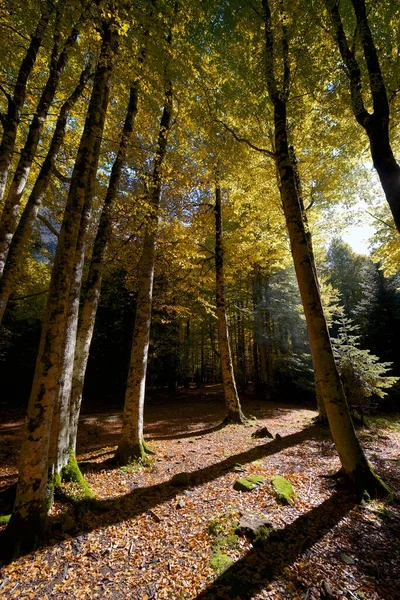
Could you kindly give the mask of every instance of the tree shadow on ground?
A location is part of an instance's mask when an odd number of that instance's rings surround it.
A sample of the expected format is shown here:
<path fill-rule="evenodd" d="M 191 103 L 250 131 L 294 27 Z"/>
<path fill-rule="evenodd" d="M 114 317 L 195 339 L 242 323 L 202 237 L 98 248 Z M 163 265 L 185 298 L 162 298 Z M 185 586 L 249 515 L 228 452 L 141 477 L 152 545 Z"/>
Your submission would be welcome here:
<path fill-rule="evenodd" d="M 185 433 L 178 432 L 172 435 L 158 436 L 151 436 L 153 435 L 146 436 L 146 441 L 159 441 L 163 440 L 184 439 L 192 437 L 196 437 L 205 435 L 219 431 L 225 428 L 229 423 L 222 421 L 211 427 L 195 430 L 191 430 Z"/>
<path fill-rule="evenodd" d="M 175 486 L 171 480 L 143 488 L 135 488 L 130 492 L 119 497 L 96 501 L 95 509 L 88 520 L 85 515 L 77 523 L 77 529 L 88 531 L 120 522 L 137 516 L 155 507 L 160 504 L 171 500 L 185 489 L 198 487 L 216 479 L 239 464 L 246 464 L 280 452 L 285 449 L 299 444 L 305 441 L 321 436 L 320 427 L 312 426 L 288 436 L 259 445 L 248 450 L 231 456 L 214 464 L 188 473 L 188 485 Z M 76 506 L 78 515 L 80 506 L 77 502 Z M 85 469 L 89 467 L 88 463 L 85 463 Z"/>
<path fill-rule="evenodd" d="M 249 551 L 244 557 L 236 562 L 204 590 L 195 600 L 232 599 L 250 600 L 255 594 L 260 592 L 282 573 L 284 569 L 292 564 L 337 525 L 355 505 L 354 498 L 343 492 L 336 492 L 328 499 L 280 530 L 274 531 L 266 541 Z"/>

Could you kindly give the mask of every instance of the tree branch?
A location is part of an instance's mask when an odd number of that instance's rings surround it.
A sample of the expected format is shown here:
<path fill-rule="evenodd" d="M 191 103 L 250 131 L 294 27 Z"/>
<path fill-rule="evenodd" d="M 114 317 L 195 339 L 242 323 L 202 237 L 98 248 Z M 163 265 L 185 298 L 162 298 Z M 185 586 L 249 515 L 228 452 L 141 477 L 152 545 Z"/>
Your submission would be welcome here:
<path fill-rule="evenodd" d="M 59 237 L 59 233 L 57 230 L 46 217 L 40 214 L 38 214 L 37 217 L 47 228 L 54 235 L 58 238 Z"/>
<path fill-rule="evenodd" d="M 231 128 L 224 122 L 222 120 L 216 119 L 215 121 L 223 126 L 226 130 L 230 132 L 237 141 L 241 143 L 244 143 L 252 149 L 264 154 L 275 160 L 276 156 L 273 152 L 267 149 L 258 147 L 247 139 L 240 136 Z"/>
<path fill-rule="evenodd" d="M 67 184 L 71 182 L 71 178 L 64 175 L 60 172 L 58 168 L 54 165 L 53 168 L 53 174 L 63 183 L 67 183 Z"/>

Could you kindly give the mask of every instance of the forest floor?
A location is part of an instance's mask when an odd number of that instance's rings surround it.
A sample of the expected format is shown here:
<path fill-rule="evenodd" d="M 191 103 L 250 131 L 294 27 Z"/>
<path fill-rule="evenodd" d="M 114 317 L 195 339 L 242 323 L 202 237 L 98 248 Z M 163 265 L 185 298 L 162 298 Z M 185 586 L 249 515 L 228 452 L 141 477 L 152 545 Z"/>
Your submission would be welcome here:
<path fill-rule="evenodd" d="M 374 501 L 364 507 L 358 506 L 346 491 L 337 489 L 333 480 L 322 477 L 339 469 L 339 462 L 328 431 L 311 424 L 316 412 L 305 406 L 263 401 L 252 395 L 243 397 L 244 413 L 256 417 L 248 426 L 231 425 L 219 428 L 224 413 L 221 388 L 209 386 L 203 390 L 182 391 L 177 397 L 153 397 L 146 407 L 145 436 L 155 453 L 147 465 L 118 468 L 108 462 L 118 441 L 122 418 L 118 411 L 82 415 L 79 435 L 78 455 L 82 470 L 98 501 L 93 507 L 79 501 L 79 492 L 69 485 L 68 494 L 77 494 L 75 503 L 55 503 L 51 515 L 53 534 L 47 545 L 0 569 L 0 599 L 93 599 L 134 600 L 255 599 L 308 600 L 342 598 L 353 600 L 400 599 L 400 507 Z M 372 419 L 368 426 L 359 430 L 360 439 L 373 466 L 396 492 L 400 493 L 400 425 L 398 416 L 387 419 Z M 3 418 L 0 428 L 0 488 L 16 481 L 16 467 L 22 424 L 20 413 L 9 411 Z M 259 543 L 234 533 L 242 514 L 265 515 L 276 530 L 272 535 Z M 279 473 L 293 484 L 296 496 L 293 505 L 279 505 L 273 492 L 270 479 Z M 266 481 L 248 493 L 232 489 L 236 479 L 248 475 L 263 475 Z M 265 426 L 282 439 L 254 439 L 251 434 Z M 171 485 L 172 476 L 182 472 L 190 473 L 185 486 Z"/>

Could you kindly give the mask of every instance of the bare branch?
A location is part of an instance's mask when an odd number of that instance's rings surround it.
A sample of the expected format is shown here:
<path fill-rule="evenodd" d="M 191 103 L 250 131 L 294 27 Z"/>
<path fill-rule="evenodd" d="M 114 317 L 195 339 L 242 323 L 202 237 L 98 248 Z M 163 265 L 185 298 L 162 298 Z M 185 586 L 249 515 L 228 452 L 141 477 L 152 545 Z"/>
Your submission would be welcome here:
<path fill-rule="evenodd" d="M 46 293 L 50 290 L 46 289 L 45 290 L 38 292 L 26 295 L 13 298 L 14 301 L 18 301 L 42 295 Z"/>
<path fill-rule="evenodd" d="M 230 132 L 237 141 L 241 143 L 245 143 L 247 145 L 252 149 L 264 154 L 275 160 L 276 156 L 273 152 L 267 149 L 258 147 L 247 139 L 240 136 L 231 128 L 225 123 L 221 120 L 216 119 L 215 121 L 223 126 L 226 130 Z"/>
<path fill-rule="evenodd" d="M 63 183 L 67 183 L 67 184 L 71 182 L 71 178 L 64 175 L 60 172 L 58 168 L 54 165 L 53 170 L 53 174 Z"/>
<path fill-rule="evenodd" d="M 364 212 L 365 212 L 373 218 L 382 224 L 391 229 L 397 232 L 397 230 L 396 226 L 378 217 L 372 213 L 365 209 L 364 208 Z"/>
<path fill-rule="evenodd" d="M 47 228 L 54 235 L 58 238 L 59 237 L 59 233 L 57 230 L 46 217 L 40 214 L 38 214 L 37 217 Z"/>

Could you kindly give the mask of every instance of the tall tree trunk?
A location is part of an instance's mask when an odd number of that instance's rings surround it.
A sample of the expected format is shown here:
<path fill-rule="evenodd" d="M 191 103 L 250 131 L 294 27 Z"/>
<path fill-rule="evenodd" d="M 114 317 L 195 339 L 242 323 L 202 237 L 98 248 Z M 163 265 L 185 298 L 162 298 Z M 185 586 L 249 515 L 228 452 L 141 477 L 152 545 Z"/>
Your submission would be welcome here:
<path fill-rule="evenodd" d="M 357 497 L 361 498 L 364 490 L 374 493 L 388 490 L 373 472 L 366 459 L 355 432 L 334 357 L 315 272 L 313 268 L 296 183 L 296 179 L 288 142 L 286 105 L 290 87 L 289 47 L 284 15 L 280 15 L 281 38 L 283 61 L 282 86 L 279 91 L 275 73 L 274 46 L 274 32 L 268 0 L 261 0 L 264 12 L 266 51 L 266 78 L 268 91 L 274 110 L 274 133 L 276 160 L 283 208 L 290 240 L 292 255 L 306 320 L 317 385 L 321 387 L 332 436 L 341 462 L 343 475 L 354 485 Z"/>
<path fill-rule="evenodd" d="M 390 141 L 390 109 L 386 87 L 381 68 L 377 51 L 369 25 L 365 0 L 351 0 L 357 23 L 357 33 L 362 45 L 369 81 L 369 89 L 372 100 L 373 112 L 369 112 L 366 108 L 363 97 L 363 82 L 359 63 L 352 47 L 349 45 L 342 21 L 337 0 L 325 0 L 325 4 L 332 21 L 335 37 L 350 81 L 351 101 L 352 110 L 357 121 L 365 130 L 369 139 L 372 160 L 381 182 L 382 187 L 391 210 L 397 229 L 400 233 L 400 167 L 395 158 Z"/>
<path fill-rule="evenodd" d="M 253 305 L 254 309 L 253 318 L 253 322 L 254 338 L 257 349 L 257 355 L 256 353 L 258 372 L 258 387 L 263 393 L 268 400 L 273 387 L 273 373 L 272 352 L 270 337 L 270 318 L 267 303 L 268 302 L 266 288 L 268 285 L 267 277 L 263 277 L 259 264 L 255 268 L 255 273 L 253 285 Z"/>
<path fill-rule="evenodd" d="M 315 274 L 315 279 L 318 286 L 319 284 L 318 277 L 311 231 L 304 203 L 300 176 L 297 165 L 297 160 L 293 146 L 289 146 L 289 151 L 292 162 L 294 177 L 302 215 L 302 219 L 310 255 L 311 266 Z M 315 382 L 315 386 L 318 414 L 318 422 L 325 425 L 327 422 L 327 415 L 323 395 L 323 389 L 319 383 Z M 312 362 L 314 360 L 312 354 Z"/>
<path fill-rule="evenodd" d="M 73 369 L 70 403 L 69 426 L 69 448 L 74 454 L 76 447 L 76 440 L 79 416 L 85 375 L 100 295 L 106 252 L 112 229 L 112 210 L 116 200 L 123 168 L 137 113 L 139 82 L 137 81 L 131 88 L 126 117 L 117 154 L 112 169 L 108 188 L 101 214 L 90 263 L 84 298 L 79 319 Z"/>
<path fill-rule="evenodd" d="M 145 389 L 148 353 L 150 333 L 155 251 L 156 235 L 153 225 L 153 229 L 145 228 L 143 248 L 138 270 L 138 290 L 132 350 L 124 406 L 122 432 L 116 454 L 116 459 L 119 464 L 126 465 L 130 460 L 144 459 L 146 450 L 143 438 L 143 424 Z"/>
<path fill-rule="evenodd" d="M 48 465 L 52 479 L 52 483 L 59 481 L 63 470 L 72 460 L 75 465 L 75 455 L 70 452 L 70 400 L 78 324 L 81 286 L 88 232 L 91 218 L 94 195 L 95 195 L 96 179 L 101 143 L 100 135 L 96 140 L 93 151 L 91 162 L 88 168 L 85 189 L 85 200 L 81 218 L 73 267 L 66 320 L 64 342 L 61 352 L 61 373 L 58 385 L 58 392 L 53 412 Z M 99 123 L 99 131 L 103 131 L 108 103 L 108 88 L 103 97 L 103 106 L 100 112 L 102 119 Z M 76 473 L 74 478 L 78 479 L 80 475 Z"/>
<path fill-rule="evenodd" d="M 239 376 L 239 381 L 240 388 L 243 392 L 246 388 L 247 382 L 247 364 L 246 349 L 245 332 L 245 328 L 243 320 L 243 302 L 238 300 L 236 304 L 237 308 L 237 333 L 238 331 L 237 340 L 237 360 Z"/>
<path fill-rule="evenodd" d="M 216 287 L 216 308 L 218 324 L 218 339 L 220 355 L 221 372 L 226 410 L 227 414 L 225 421 L 229 423 L 243 423 L 244 419 L 237 390 L 233 368 L 227 318 L 225 300 L 225 288 L 223 258 L 222 217 L 221 186 L 216 183 L 215 194 L 215 205 L 214 209 L 215 215 L 216 238 L 215 249 Z"/>
<path fill-rule="evenodd" d="M 147 450 L 143 437 L 143 417 L 148 350 L 150 333 L 155 251 L 161 195 L 162 177 L 161 168 L 166 155 L 168 135 L 170 131 L 173 105 L 172 82 L 166 77 L 165 86 L 164 107 L 161 117 L 149 199 L 151 215 L 145 231 L 142 255 L 139 262 L 138 283 L 139 287 L 136 308 L 136 312 L 131 355 L 124 407 L 121 437 L 115 456 L 116 460 L 121 464 L 126 464 L 131 460 L 142 458 Z M 171 43 L 170 35 L 167 43 Z"/>
<path fill-rule="evenodd" d="M 9 297 L 13 290 L 18 274 L 18 269 L 23 255 L 29 242 L 32 229 L 52 176 L 58 153 L 62 145 L 65 136 L 68 114 L 82 93 L 90 74 L 91 64 L 89 63 L 82 73 L 78 85 L 72 94 L 65 102 L 61 108 L 49 149 L 26 205 L 12 240 L 2 276 L 0 280 L 0 323 L 1 323 L 8 303 Z"/>
<path fill-rule="evenodd" d="M 44 535 L 47 521 L 47 502 L 48 456 L 52 417 L 60 375 L 61 350 L 64 343 L 66 319 L 79 231 L 75 223 L 80 223 L 85 201 L 85 189 L 96 140 L 102 137 L 102 131 L 104 95 L 107 93 L 117 41 L 117 32 L 109 24 L 103 23 L 102 32 L 102 47 L 96 71 L 90 103 L 73 173 L 61 230 L 57 247 L 33 384 L 28 409 L 26 425 L 21 450 L 15 507 L 4 534 L 5 546 L 11 554 L 27 551 Z"/>
<path fill-rule="evenodd" d="M 7 183 L 10 166 L 15 145 L 16 136 L 21 116 L 21 111 L 25 102 L 27 82 L 36 61 L 37 55 L 53 9 L 53 3 L 49 1 L 44 7 L 37 25 L 36 29 L 31 38 L 29 46 L 20 67 L 16 80 L 13 96 L 7 96 L 8 107 L 7 112 L 2 119 L 3 133 L 0 148 L 0 204 L 3 198 Z"/>
<path fill-rule="evenodd" d="M 57 89 L 60 77 L 67 63 L 70 49 L 74 46 L 79 34 L 80 23 L 72 29 L 72 30 L 64 45 L 60 55 L 58 45 L 58 35 L 56 35 L 50 64 L 50 73 L 28 131 L 28 135 L 6 198 L 0 220 L 0 278 L 2 277 L 8 253 L 17 224 L 20 201 L 26 186 L 31 167 L 36 154 L 39 142 L 46 118 Z"/>

